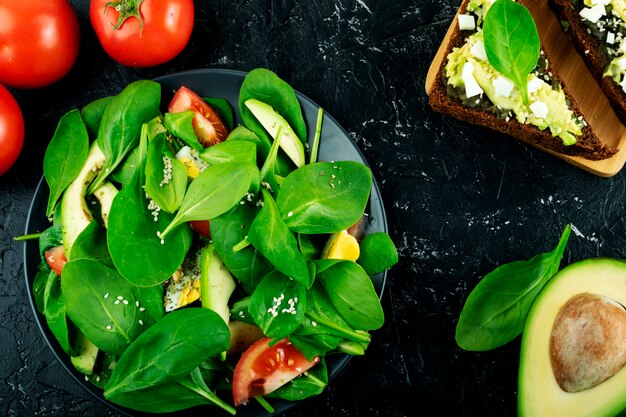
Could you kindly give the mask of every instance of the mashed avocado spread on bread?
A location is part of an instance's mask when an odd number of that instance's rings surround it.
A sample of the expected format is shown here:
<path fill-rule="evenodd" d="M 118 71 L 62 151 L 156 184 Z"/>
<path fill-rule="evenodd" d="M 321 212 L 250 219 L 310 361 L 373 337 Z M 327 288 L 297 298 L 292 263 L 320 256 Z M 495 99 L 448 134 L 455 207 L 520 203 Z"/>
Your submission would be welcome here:
<path fill-rule="evenodd" d="M 566 146 L 577 143 L 577 136 L 581 136 L 585 123 L 581 116 L 577 117 L 570 108 L 568 100 L 560 85 L 548 69 L 548 62 L 541 53 L 535 68 L 528 76 L 528 100 L 526 104 L 515 83 L 498 72 L 489 62 L 485 49 L 482 27 L 486 14 L 495 0 L 471 0 L 468 4 L 465 14 L 459 16 L 459 25 L 461 30 L 472 31 L 461 47 L 455 47 L 448 56 L 444 72 L 448 94 L 461 100 L 465 106 L 488 111 L 507 122 L 513 118 L 523 124 L 533 125 L 542 130 L 549 129 L 553 137 L 559 137 Z"/>

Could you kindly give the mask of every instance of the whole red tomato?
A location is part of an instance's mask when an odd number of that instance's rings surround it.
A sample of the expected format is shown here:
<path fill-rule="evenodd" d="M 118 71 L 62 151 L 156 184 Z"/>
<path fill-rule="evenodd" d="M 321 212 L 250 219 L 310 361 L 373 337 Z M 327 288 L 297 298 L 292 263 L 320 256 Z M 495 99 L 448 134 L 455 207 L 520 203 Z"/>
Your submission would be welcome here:
<path fill-rule="evenodd" d="M 1 0 L 0 5 L 0 83 L 18 88 L 39 88 L 50 84 L 60 79 L 70 70 L 76 59 L 79 50 L 80 36 L 78 20 L 67 0 Z"/>
<path fill-rule="evenodd" d="M 11 94 L 7 89 L 0 85 L 0 175 L 3 175 L 14 163 L 17 159 L 23 146 L 24 134 L 24 123 L 21 111 L 17 103 Z"/>
<path fill-rule="evenodd" d="M 170 60 L 179 54 L 185 47 L 191 35 L 194 21 L 194 7 L 193 0 L 121 0 L 117 1 L 103 0 L 92 0 L 90 6 L 90 18 L 95 31 L 105 51 L 115 60 L 124 65 L 132 67 L 147 67 L 161 64 Z"/>

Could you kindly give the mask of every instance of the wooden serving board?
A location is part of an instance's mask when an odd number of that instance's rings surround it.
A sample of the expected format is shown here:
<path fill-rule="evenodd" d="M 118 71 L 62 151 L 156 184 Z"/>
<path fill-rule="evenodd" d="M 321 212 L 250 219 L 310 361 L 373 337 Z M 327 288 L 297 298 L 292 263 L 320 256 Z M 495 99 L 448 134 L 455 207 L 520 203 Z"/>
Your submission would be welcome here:
<path fill-rule="evenodd" d="M 605 160 L 595 161 L 564 155 L 541 147 L 529 142 L 528 143 L 538 148 L 589 172 L 602 177 L 609 177 L 618 173 L 626 162 L 626 129 L 618 119 L 596 81 L 589 72 L 579 54 L 577 53 L 556 17 L 551 11 L 546 0 L 518 0 L 528 8 L 535 20 L 542 44 L 542 48 L 546 50 L 551 60 L 550 65 L 556 70 L 567 86 L 569 92 L 577 102 L 585 118 L 600 140 L 606 145 L 617 148 L 618 152 L 612 157 Z M 451 36 L 458 23 L 455 17 L 430 67 L 426 80 L 426 92 L 430 95 L 435 77 L 439 77 L 439 71 Z"/>

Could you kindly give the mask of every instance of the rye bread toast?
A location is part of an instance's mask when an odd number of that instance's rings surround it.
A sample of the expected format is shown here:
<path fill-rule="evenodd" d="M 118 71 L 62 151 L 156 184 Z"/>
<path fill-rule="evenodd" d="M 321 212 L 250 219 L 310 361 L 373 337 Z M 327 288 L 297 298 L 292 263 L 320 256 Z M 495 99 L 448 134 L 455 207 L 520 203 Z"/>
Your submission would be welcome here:
<path fill-rule="evenodd" d="M 548 0 L 550 7 L 560 20 L 568 22 L 569 26 L 567 32 L 574 46 L 583 59 L 590 72 L 597 81 L 608 100 L 621 122 L 626 125 L 626 94 L 620 85 L 609 76 L 603 76 L 605 69 L 609 64 L 610 60 L 605 49 L 605 43 L 592 34 L 588 33 L 586 24 L 580 16 L 579 12 L 573 5 L 571 0 Z"/>
<path fill-rule="evenodd" d="M 559 137 L 554 137 L 548 129 L 541 131 L 537 126 L 520 123 L 514 118 L 504 119 L 500 118 L 494 113 L 464 106 L 460 99 L 450 96 L 447 91 L 447 85 L 445 79 L 445 68 L 448 61 L 447 56 L 452 52 L 453 48 L 463 46 L 470 32 L 460 30 L 457 26 L 448 43 L 445 56 L 439 69 L 439 76 L 435 78 L 433 85 L 429 92 L 429 103 L 434 110 L 467 122 L 492 129 L 556 152 L 573 156 L 580 156 L 587 159 L 598 160 L 609 158 L 616 153 L 616 149 L 610 148 L 603 145 L 589 126 L 582 128 L 582 135 L 577 137 L 577 143 L 566 147 Z M 549 68 L 556 81 L 561 85 L 575 115 L 580 117 L 581 113 L 573 97 L 569 94 L 565 85 L 556 72 Z M 460 14 L 464 14 L 469 0 L 464 0 L 460 7 Z"/>

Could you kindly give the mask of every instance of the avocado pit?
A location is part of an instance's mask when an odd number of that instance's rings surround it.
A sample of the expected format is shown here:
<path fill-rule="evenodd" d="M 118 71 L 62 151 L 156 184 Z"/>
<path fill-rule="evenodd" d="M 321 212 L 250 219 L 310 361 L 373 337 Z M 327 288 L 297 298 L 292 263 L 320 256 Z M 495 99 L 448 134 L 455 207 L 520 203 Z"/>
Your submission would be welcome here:
<path fill-rule="evenodd" d="M 599 384 L 617 373 L 626 363 L 626 311 L 623 306 L 607 297 L 589 293 L 581 293 L 569 299 L 560 309 L 553 326 L 550 339 L 550 359 L 554 375 L 558 384 L 564 391 L 572 393 L 586 390 Z"/>

